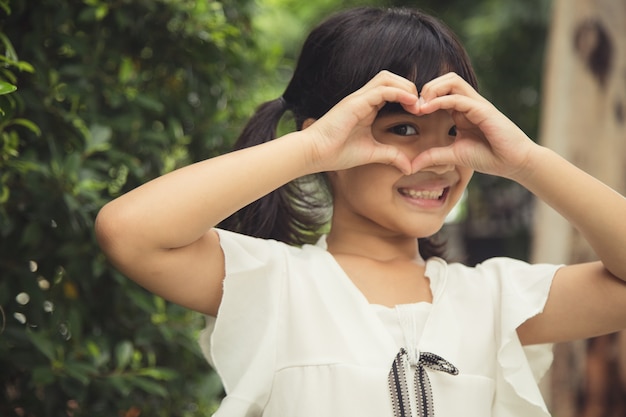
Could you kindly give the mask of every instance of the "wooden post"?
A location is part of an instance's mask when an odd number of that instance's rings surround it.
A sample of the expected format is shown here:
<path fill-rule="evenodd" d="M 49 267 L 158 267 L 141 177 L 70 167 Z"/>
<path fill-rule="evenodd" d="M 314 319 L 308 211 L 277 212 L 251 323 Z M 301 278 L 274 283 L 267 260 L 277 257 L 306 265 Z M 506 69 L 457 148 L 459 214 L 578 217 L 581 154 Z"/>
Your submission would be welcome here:
<path fill-rule="evenodd" d="M 553 0 L 553 17 L 547 50 L 542 102 L 543 106 L 539 142 L 555 150 L 575 164 L 621 192 L 626 194 L 626 0 Z M 626 415 L 626 335 L 618 334 L 585 341 L 555 345 L 555 361 L 547 387 L 550 408 L 555 417 L 601 417 Z M 532 257 L 533 262 L 569 263 L 582 262 L 596 259 L 594 253 L 575 231 L 551 209 L 539 202 L 535 211 Z M 585 190 L 580 189 L 580 198 L 585 199 Z"/>

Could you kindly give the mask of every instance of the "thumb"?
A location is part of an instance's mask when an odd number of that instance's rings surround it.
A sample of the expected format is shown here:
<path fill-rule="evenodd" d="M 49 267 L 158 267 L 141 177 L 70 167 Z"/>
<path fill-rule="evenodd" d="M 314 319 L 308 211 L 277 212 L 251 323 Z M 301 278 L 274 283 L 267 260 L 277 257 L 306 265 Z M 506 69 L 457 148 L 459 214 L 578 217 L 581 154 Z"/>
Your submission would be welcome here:
<path fill-rule="evenodd" d="M 410 159 L 405 154 L 395 147 L 388 145 L 379 145 L 375 151 L 374 162 L 376 162 L 394 166 L 406 175 L 410 175 L 412 172 L 412 165 Z"/>

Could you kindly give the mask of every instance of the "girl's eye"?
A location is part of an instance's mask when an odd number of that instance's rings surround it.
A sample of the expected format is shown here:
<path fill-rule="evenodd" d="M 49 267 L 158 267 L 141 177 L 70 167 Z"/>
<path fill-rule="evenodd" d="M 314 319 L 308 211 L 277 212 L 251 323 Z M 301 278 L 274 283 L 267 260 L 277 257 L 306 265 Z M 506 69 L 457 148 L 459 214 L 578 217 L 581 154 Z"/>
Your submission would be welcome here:
<path fill-rule="evenodd" d="M 415 127 L 408 124 L 401 124 L 403 125 L 398 125 L 391 128 L 391 132 L 397 135 L 404 136 L 417 135 L 418 133 L 417 129 Z"/>
<path fill-rule="evenodd" d="M 449 131 L 448 134 L 450 136 L 456 136 L 457 134 L 457 130 L 456 126 L 452 126 Z"/>

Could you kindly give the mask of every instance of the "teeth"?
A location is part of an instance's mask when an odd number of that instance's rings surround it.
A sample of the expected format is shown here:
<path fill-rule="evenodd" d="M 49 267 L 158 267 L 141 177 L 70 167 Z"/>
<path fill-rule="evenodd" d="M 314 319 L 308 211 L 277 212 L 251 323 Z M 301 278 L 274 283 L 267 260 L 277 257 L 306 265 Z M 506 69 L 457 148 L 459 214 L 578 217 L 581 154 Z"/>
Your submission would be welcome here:
<path fill-rule="evenodd" d="M 438 199 L 443 195 L 444 191 L 443 189 L 439 190 L 420 190 L 405 189 L 401 190 L 403 194 L 412 198 L 423 199 L 429 199 L 433 200 Z"/>

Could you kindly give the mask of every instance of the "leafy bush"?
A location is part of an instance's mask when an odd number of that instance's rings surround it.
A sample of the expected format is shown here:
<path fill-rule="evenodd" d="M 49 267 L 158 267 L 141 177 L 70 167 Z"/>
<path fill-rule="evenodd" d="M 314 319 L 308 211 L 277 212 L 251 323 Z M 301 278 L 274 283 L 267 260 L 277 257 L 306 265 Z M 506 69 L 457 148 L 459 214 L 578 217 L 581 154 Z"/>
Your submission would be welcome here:
<path fill-rule="evenodd" d="M 219 382 L 201 356 L 195 340 L 203 318 L 145 292 L 111 268 L 98 250 L 93 234 L 93 221 L 99 208 L 112 198 L 149 179 L 187 163 L 223 152 L 239 128 L 238 120 L 250 111 L 246 90 L 272 55 L 260 51 L 250 37 L 249 0 L 204 1 L 200 0 L 86 0 L 78 3 L 67 0 L 13 1 L 2 1 L 0 93 L 18 90 L 1 96 L 0 213 L 0 304 L 2 311 L 0 341 L 0 416 L 117 415 L 184 416 L 205 415 L 216 405 L 222 390 Z"/>

